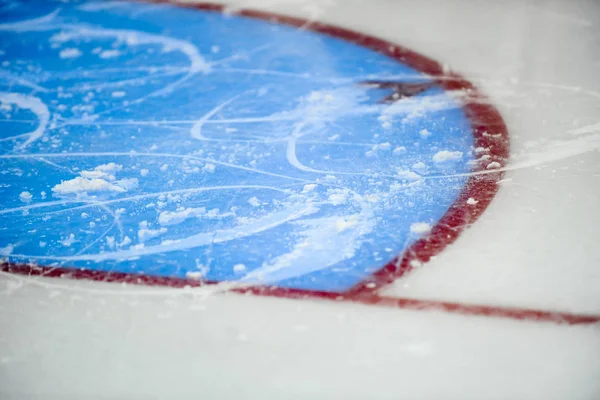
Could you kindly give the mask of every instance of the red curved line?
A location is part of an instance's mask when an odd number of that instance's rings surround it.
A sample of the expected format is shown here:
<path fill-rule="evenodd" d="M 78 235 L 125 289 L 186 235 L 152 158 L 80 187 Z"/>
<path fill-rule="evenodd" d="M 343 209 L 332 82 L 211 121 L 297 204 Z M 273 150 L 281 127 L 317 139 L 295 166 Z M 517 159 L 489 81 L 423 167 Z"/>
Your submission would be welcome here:
<path fill-rule="evenodd" d="M 600 315 L 559 312 L 526 308 L 468 304 L 453 302 L 381 296 L 375 293 L 364 292 L 356 293 L 351 296 L 328 292 L 307 291 L 303 290 L 272 287 L 252 287 L 248 288 L 237 288 L 229 291 L 245 294 L 249 293 L 258 295 L 294 299 L 319 299 L 333 301 L 348 301 L 360 304 L 381 306 L 400 309 L 423 311 L 433 311 L 470 316 L 490 317 L 571 325 L 595 324 L 600 323 Z M 117 282 L 123 284 L 154 286 L 166 286 L 176 288 L 197 287 L 218 282 L 206 282 L 181 278 L 154 276 L 80 269 L 56 268 L 26 264 L 20 264 L 2 263 L 0 267 L 1 271 L 22 275 L 31 276 L 88 280 L 104 282 Z"/>
<path fill-rule="evenodd" d="M 417 241 L 402 254 L 346 293 L 336 293 L 261 286 L 231 290 L 237 292 L 291 298 L 317 298 L 416 310 L 435 310 L 450 313 L 571 324 L 591 324 L 600 322 L 600 315 L 589 315 L 529 309 L 482 305 L 470 305 L 461 303 L 380 296 L 374 291 L 408 273 L 416 262 L 425 263 L 455 241 L 463 230 L 479 218 L 491 202 L 498 190 L 497 182 L 503 177 L 502 168 L 506 166 L 509 154 L 509 140 L 507 128 L 500 114 L 474 85 L 458 74 L 446 71 L 440 63 L 413 51 L 381 39 L 336 26 L 258 10 L 235 10 L 233 14 L 301 28 L 338 38 L 370 49 L 392 58 L 429 76 L 446 91 L 464 91 L 470 100 L 462 107 L 471 124 L 475 147 L 486 148 L 490 157 L 475 165 L 473 172 L 456 201 L 426 236 Z M 137 274 L 39 266 L 28 264 L 0 263 L 0 271 L 24 275 L 67 278 L 109 282 L 176 287 L 195 287 L 216 282 L 192 280 L 172 277 L 150 276 Z M 169 2 L 183 7 L 218 12 L 227 12 L 226 6 L 212 3 L 186 3 L 176 0 L 145 0 L 154 3 Z M 491 172 L 486 168 L 493 162 L 501 171 Z M 477 200 L 476 204 L 468 206 L 467 201 L 471 197 Z"/>
<path fill-rule="evenodd" d="M 462 108 L 470 122 L 475 146 L 490 149 L 486 152 L 490 157 L 476 164 L 461 193 L 453 204 L 427 235 L 415 242 L 403 253 L 344 294 L 347 298 L 366 292 L 373 292 L 390 283 L 409 272 L 415 263 L 425 263 L 455 241 L 463 230 L 478 219 L 489 205 L 498 190 L 497 182 L 502 178 L 503 172 L 491 172 L 486 168 L 494 161 L 500 170 L 505 167 L 509 154 L 509 138 L 507 128 L 498 111 L 474 85 L 458 74 L 446 71 L 442 65 L 435 61 L 411 50 L 379 38 L 336 26 L 258 10 L 235 10 L 234 14 L 246 17 L 264 20 L 274 23 L 288 25 L 338 38 L 367 48 L 394 59 L 429 76 L 446 91 L 464 91 L 469 100 Z M 227 11 L 226 6 L 210 3 L 190 3 L 173 0 L 167 2 L 190 8 L 208 11 L 223 12 Z M 467 200 L 472 197 L 478 201 L 475 205 L 468 205 Z M 160 3 L 164 0 L 149 0 L 151 2 Z"/>

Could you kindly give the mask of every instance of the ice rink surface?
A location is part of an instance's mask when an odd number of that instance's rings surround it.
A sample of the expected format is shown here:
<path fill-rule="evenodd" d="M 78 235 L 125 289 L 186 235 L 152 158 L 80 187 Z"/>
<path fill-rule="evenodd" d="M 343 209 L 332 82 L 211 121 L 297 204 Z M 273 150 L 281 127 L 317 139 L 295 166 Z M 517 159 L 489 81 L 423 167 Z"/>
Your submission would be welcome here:
<path fill-rule="evenodd" d="M 355 1 L 261 0 L 229 3 L 224 13 L 188 0 L 181 5 L 126 2 L 27 3 L 7 1 L 0 3 L 0 251 L 4 260 L 0 280 L 0 399 L 208 398 L 219 399 L 600 399 L 600 213 L 596 210 L 600 200 L 600 3 L 591 1 Z M 338 31 L 318 26 L 335 26 L 417 52 L 391 58 L 397 51 L 341 39 Z M 299 18 L 277 22 L 249 9 Z M 394 274 L 373 276 L 398 255 Z M 439 235 L 451 228 L 452 241 Z M 420 241 L 436 248 L 425 252 Z M 478 139 L 492 146 L 477 148 Z"/>

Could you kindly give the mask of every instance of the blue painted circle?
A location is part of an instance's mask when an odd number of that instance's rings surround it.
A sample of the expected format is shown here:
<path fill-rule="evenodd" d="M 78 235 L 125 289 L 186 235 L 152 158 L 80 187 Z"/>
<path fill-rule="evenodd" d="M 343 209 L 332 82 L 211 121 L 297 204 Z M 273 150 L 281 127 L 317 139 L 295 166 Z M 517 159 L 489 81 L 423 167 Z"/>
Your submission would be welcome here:
<path fill-rule="evenodd" d="M 473 133 L 459 102 L 437 86 L 415 96 L 384 105 L 379 101 L 391 92 L 359 84 L 366 80 L 429 82 L 425 75 L 381 54 L 337 38 L 261 20 L 165 5 L 105 2 L 78 3 L 13 1 L 0 5 L 0 255 L 14 262 L 34 262 L 46 265 L 196 279 L 271 284 L 289 288 L 338 292 L 348 290 L 405 250 L 443 216 L 462 190 L 472 161 Z"/>

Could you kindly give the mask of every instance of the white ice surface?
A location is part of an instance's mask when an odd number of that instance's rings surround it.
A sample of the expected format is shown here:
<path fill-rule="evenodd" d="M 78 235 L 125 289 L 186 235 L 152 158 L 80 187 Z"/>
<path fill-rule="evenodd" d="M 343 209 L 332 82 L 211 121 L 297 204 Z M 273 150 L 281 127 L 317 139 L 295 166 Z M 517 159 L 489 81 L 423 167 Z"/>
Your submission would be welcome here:
<path fill-rule="evenodd" d="M 348 304 L 219 294 L 219 289 L 188 291 L 17 277 L 0 276 L 0 398 L 78 399 L 82 398 L 331 399 L 600 399 L 600 328 L 596 326 L 569 326 L 380 308 Z M 600 90 L 600 6 L 593 2 L 548 1 L 543 3 L 508 1 L 406 1 L 384 2 L 291 0 L 252 0 L 241 3 L 335 23 L 398 42 L 448 64 L 479 85 L 497 105 L 510 129 L 512 159 L 497 197 L 481 219 L 442 254 L 384 291 L 389 295 L 600 314 L 600 253 L 597 244 L 600 233 L 600 161 L 599 150 Z M 36 138 L 35 131 L 24 138 Z"/>
<path fill-rule="evenodd" d="M 600 10 L 595 2 L 550 1 L 540 5 L 525 2 L 477 3 L 457 2 L 445 7 L 445 13 L 432 12 L 428 2 L 410 5 L 413 23 L 404 17 L 388 37 L 397 36 L 410 48 L 428 49 L 427 54 L 439 60 L 443 60 L 472 80 L 491 98 L 507 123 L 511 140 L 511 160 L 499 192 L 481 219 L 462 235 L 454 246 L 447 249 L 431 262 L 385 290 L 386 294 L 420 298 L 442 299 L 596 313 L 600 311 L 600 256 L 597 245 L 600 234 L 600 180 L 600 134 L 597 127 L 600 116 L 600 79 L 597 74 L 600 63 Z M 351 20 L 374 33 L 378 28 L 370 28 L 349 12 Z M 445 32 L 445 40 L 439 41 L 440 32 Z M 474 56 L 479 51 L 485 52 L 485 56 Z M 397 8 L 408 3 L 399 1 Z"/>
<path fill-rule="evenodd" d="M 314 399 L 542 399 L 546 400 L 595 399 L 600 390 L 598 375 L 598 355 L 600 351 L 600 330 L 593 326 L 563 326 L 482 318 L 466 318 L 432 312 L 406 311 L 340 303 L 305 302 L 259 297 L 250 299 L 239 295 L 217 295 L 194 290 L 187 291 L 77 282 L 74 290 L 71 282 L 45 279 L 23 284 L 20 278 L 3 279 L 3 306 L 0 323 L 4 327 L 2 336 L 11 346 L 3 350 L 0 393 L 10 393 L 8 398 L 63 399 L 93 398 Z"/>

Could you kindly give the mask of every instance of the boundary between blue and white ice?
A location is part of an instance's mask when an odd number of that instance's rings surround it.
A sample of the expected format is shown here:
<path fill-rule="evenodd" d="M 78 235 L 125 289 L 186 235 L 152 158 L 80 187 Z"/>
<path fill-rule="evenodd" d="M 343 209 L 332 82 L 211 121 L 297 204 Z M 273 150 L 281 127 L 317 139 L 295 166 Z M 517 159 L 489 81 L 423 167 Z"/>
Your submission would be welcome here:
<path fill-rule="evenodd" d="M 378 103 L 388 92 L 358 84 L 366 79 L 428 81 L 428 77 L 379 53 L 336 38 L 260 20 L 164 5 L 117 3 L 10 2 L 16 7 L 0 7 L 0 199 L 0 255 L 13 262 L 34 262 L 46 265 L 173 277 L 276 285 L 289 288 L 341 292 L 352 287 L 408 248 L 440 220 L 464 187 L 473 157 L 473 133 L 456 95 L 435 87 L 418 96 L 390 104 Z"/>

